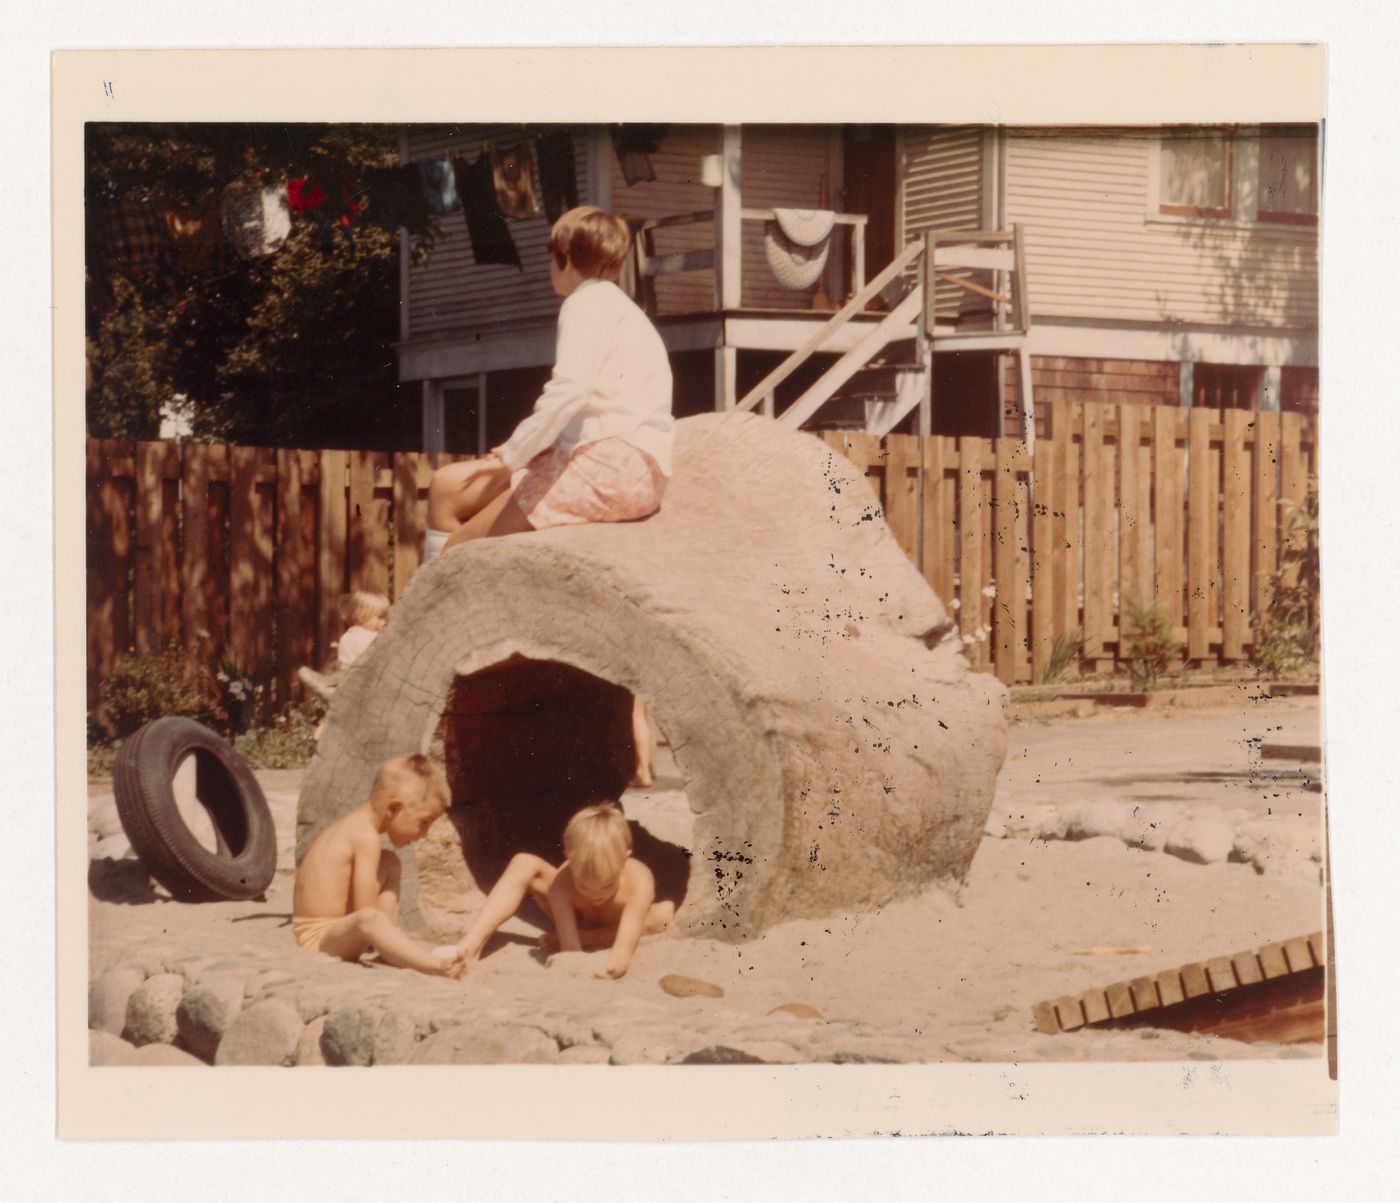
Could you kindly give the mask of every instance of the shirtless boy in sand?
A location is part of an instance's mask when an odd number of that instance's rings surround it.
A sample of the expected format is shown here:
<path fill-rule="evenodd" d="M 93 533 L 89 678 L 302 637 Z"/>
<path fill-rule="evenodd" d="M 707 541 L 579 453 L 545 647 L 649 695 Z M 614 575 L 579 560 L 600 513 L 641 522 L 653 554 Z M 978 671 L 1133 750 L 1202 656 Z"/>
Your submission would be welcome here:
<path fill-rule="evenodd" d="M 655 880 L 648 867 L 631 856 L 631 832 L 618 804 L 610 802 L 585 807 L 571 818 L 562 837 L 566 861 L 558 868 L 532 853 L 517 853 L 489 895 L 480 914 L 456 949 L 469 963 L 477 960 L 488 938 L 530 896 L 553 920 L 556 931 L 542 936 L 538 945 L 548 953 L 612 948 L 611 956 L 595 976 L 613 980 L 624 976 L 642 935 L 662 932 L 675 919 L 674 903 L 655 901 Z"/>
<path fill-rule="evenodd" d="M 466 965 L 462 953 L 452 946 L 431 947 L 409 936 L 396 923 L 401 865 L 395 853 L 382 849 L 383 835 L 398 849 L 421 838 L 447 807 L 450 795 L 441 770 L 420 753 L 391 759 L 378 770 L 367 801 L 319 833 L 298 869 L 293 900 L 293 931 L 299 946 L 354 962 L 371 946 L 387 964 L 431 974 L 459 977 Z"/>

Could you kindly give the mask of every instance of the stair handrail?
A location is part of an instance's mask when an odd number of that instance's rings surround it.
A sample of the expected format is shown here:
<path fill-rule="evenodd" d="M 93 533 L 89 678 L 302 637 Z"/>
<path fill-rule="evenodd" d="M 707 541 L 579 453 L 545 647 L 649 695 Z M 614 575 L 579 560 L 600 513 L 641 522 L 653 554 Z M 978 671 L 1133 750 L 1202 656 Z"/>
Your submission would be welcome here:
<path fill-rule="evenodd" d="M 734 408 L 738 411 L 746 411 L 754 407 L 767 394 L 771 392 L 817 351 L 830 336 L 860 311 L 892 280 L 923 254 L 924 246 L 922 239 L 909 243 L 898 256 L 859 291 L 811 337 L 745 395 Z"/>

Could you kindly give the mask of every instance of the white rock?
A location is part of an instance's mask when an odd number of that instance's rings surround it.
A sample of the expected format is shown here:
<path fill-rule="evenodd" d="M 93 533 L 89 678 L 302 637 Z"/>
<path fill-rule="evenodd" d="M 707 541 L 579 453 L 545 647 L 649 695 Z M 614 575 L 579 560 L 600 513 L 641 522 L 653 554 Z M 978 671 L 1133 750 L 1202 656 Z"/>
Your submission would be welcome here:
<path fill-rule="evenodd" d="M 160 973 L 148 978 L 134 991 L 128 1002 L 123 1037 L 138 1046 L 154 1043 L 172 1043 L 178 1034 L 177 1010 L 185 988 L 184 977 L 178 974 Z"/>
<path fill-rule="evenodd" d="M 104 972 L 91 982 L 89 988 L 89 1027 L 119 1036 L 126 1026 L 127 1007 L 132 995 L 145 979 L 145 974 L 140 970 L 125 965 Z"/>
<path fill-rule="evenodd" d="M 1121 839 L 1129 808 L 1118 802 L 1103 800 L 1081 802 L 1069 810 L 1065 816 L 1063 825 L 1064 839 L 1088 839 L 1106 836 Z"/>
<path fill-rule="evenodd" d="M 324 1013 L 311 1021 L 303 1030 L 296 1049 L 295 1062 L 296 1066 L 324 1066 L 326 1062 L 320 1046 L 321 1037 L 328 1017 Z"/>
<path fill-rule="evenodd" d="M 185 1046 L 202 1057 L 212 1059 L 224 1035 L 243 1005 L 244 997 L 244 982 L 234 975 L 220 975 L 207 980 L 185 992 L 177 1010 L 177 1021 L 180 1037 Z"/>
<path fill-rule="evenodd" d="M 1166 803 L 1148 803 L 1129 807 L 1125 816 L 1120 834 L 1125 844 L 1149 851 L 1161 850 L 1165 844 L 1168 832 L 1184 818 L 1180 806 Z"/>
<path fill-rule="evenodd" d="M 244 1009 L 233 1019 L 218 1046 L 215 1058 L 215 1065 L 281 1066 L 293 1064 L 304 1026 L 296 1010 L 284 1003 L 276 1001 L 263 1001 Z"/>
<path fill-rule="evenodd" d="M 119 1037 L 106 1030 L 89 1030 L 89 1066 L 103 1066 L 124 1064 L 130 1054 L 136 1051 L 134 1047 Z"/>
<path fill-rule="evenodd" d="M 610 1059 L 610 1050 L 602 1044 L 579 1044 L 564 1049 L 559 1055 L 558 1060 L 560 1064 L 608 1064 Z"/>
<path fill-rule="evenodd" d="M 91 859 L 123 860 L 133 856 L 134 852 L 129 840 L 121 831 L 113 835 L 100 839 L 92 850 Z"/>
<path fill-rule="evenodd" d="M 132 1066 L 163 1066 L 205 1067 L 206 1063 L 185 1050 L 166 1044 L 152 1044 L 133 1050 L 121 1064 Z"/>
<path fill-rule="evenodd" d="M 1235 846 L 1235 834 L 1229 825 L 1217 820 L 1194 818 L 1181 821 L 1169 832 L 1164 846 L 1167 853 L 1192 863 L 1203 864 L 1223 863 L 1229 858 Z"/>
<path fill-rule="evenodd" d="M 418 1045 L 410 1058 L 411 1063 L 423 1065 L 446 1064 L 493 1064 L 554 1063 L 559 1060 L 558 1045 L 538 1029 L 521 1025 L 499 1024 L 478 1026 L 466 1025 L 439 1031 Z"/>
<path fill-rule="evenodd" d="M 120 817 L 114 798 L 109 796 L 101 806 L 89 813 L 88 827 L 90 832 L 103 839 L 124 833 Z"/>

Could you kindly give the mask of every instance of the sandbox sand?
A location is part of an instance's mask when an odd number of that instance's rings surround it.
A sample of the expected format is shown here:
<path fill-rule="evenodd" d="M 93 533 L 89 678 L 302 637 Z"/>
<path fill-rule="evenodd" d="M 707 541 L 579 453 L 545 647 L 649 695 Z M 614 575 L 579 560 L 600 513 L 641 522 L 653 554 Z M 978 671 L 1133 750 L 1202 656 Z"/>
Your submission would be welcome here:
<path fill-rule="evenodd" d="M 232 965 L 249 977 L 248 996 L 288 997 L 309 1023 L 319 1010 L 304 999 L 319 990 L 320 1012 L 356 1002 L 414 1012 L 426 1034 L 444 1026 L 441 1009 L 502 1023 L 535 1024 L 566 1046 L 595 1048 L 595 1060 L 680 1060 L 704 1036 L 764 1060 L 814 1060 L 843 1040 L 857 1051 L 833 1059 L 985 1061 L 1320 1056 L 1321 1046 L 1259 1046 L 1148 1029 L 1044 1036 L 1031 1029 L 1034 1002 L 1315 931 L 1324 926 L 1323 893 L 1306 865 L 1275 874 L 1241 863 L 1194 864 L 1164 852 L 1137 850 L 1112 837 L 1057 841 L 1023 836 L 984 838 L 965 886 L 956 891 L 936 888 L 869 913 L 785 922 L 746 944 L 664 937 L 644 942 L 627 977 L 618 982 L 593 981 L 586 967 L 544 966 L 530 945 L 538 927 L 514 919 L 463 983 L 436 981 L 397 971 L 342 965 L 292 949 L 289 921 L 297 775 L 283 772 L 264 779 L 279 831 L 279 872 L 265 902 L 182 905 L 144 888 L 136 866 L 95 859 L 90 900 L 90 965 L 94 978 L 113 966 L 138 963 L 147 974 L 175 969 L 191 982 Z M 1296 823 L 1319 824 L 1321 796 L 1308 765 L 1260 764 L 1254 739 L 1276 729 L 1317 741 L 1318 711 L 1314 700 L 1289 700 L 1180 715 L 1121 714 L 1013 728 L 997 806 L 1071 806 L 1085 800 L 1172 801 L 1188 814 L 1283 815 Z M 684 796 L 663 775 L 656 790 L 628 794 L 627 811 L 663 838 L 679 838 L 689 825 Z M 686 974 L 723 988 L 724 998 L 673 998 L 658 987 L 666 974 Z M 827 1022 L 766 1018 L 788 1002 L 813 1006 Z M 106 802 L 99 785 L 89 805 L 95 814 Z M 1128 956 L 1104 952 L 1115 947 L 1138 949 Z"/>

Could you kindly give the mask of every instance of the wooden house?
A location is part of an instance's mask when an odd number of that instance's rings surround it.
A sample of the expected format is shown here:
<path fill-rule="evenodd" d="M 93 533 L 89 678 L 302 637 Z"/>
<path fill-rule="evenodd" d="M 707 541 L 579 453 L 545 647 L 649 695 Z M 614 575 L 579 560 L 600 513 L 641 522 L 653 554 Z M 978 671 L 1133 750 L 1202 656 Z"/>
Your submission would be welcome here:
<path fill-rule="evenodd" d="M 628 184 L 607 127 L 571 127 L 578 197 L 628 215 L 638 234 L 628 284 L 650 310 L 673 357 L 676 413 L 758 406 L 795 424 L 962 434 L 1034 433 L 1027 404 L 1071 400 L 1316 412 L 1318 393 L 1318 131 L 1316 127 L 1066 129 L 970 126 L 668 126 L 650 159 L 651 178 Z M 546 216 L 510 223 L 523 267 L 477 265 L 461 213 L 450 214 L 426 264 L 401 265 L 400 379 L 421 383 L 424 450 L 472 451 L 499 442 L 528 410 L 550 370 L 558 302 L 548 285 Z M 776 210 L 834 211 L 823 269 L 806 288 L 785 287 L 769 263 Z M 488 143 L 531 146 L 544 126 L 407 126 L 400 137 L 404 163 L 453 156 L 473 161 Z"/>

